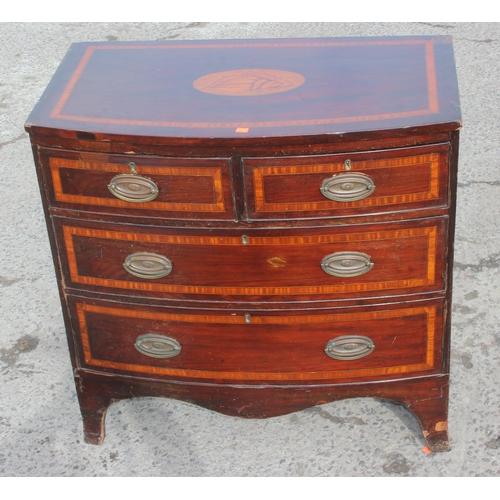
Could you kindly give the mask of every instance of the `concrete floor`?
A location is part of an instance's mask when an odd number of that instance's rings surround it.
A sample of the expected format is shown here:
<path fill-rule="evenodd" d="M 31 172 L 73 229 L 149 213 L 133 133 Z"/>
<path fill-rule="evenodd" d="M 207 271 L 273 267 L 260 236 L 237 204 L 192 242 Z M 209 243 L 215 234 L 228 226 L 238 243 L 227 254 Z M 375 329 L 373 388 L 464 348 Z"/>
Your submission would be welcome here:
<path fill-rule="evenodd" d="M 499 245 L 500 195 L 500 24 L 438 23 L 357 24 L 341 23 L 133 23 L 13 24 L 0 24 L 0 217 L 2 228 L 0 235 L 0 476 L 500 476 L 500 249 Z M 461 96 L 464 127 L 461 138 L 455 278 L 449 427 L 453 449 L 448 453 L 428 455 L 421 450 L 424 445 L 416 420 L 405 409 L 371 399 L 346 400 L 267 420 L 244 420 L 224 416 L 183 402 L 150 398 L 125 401 L 112 405 L 107 416 L 107 438 L 101 447 L 83 443 L 81 419 L 75 393 L 52 262 L 28 137 L 22 126 L 72 42 L 83 41 L 394 35 L 453 35 Z"/>

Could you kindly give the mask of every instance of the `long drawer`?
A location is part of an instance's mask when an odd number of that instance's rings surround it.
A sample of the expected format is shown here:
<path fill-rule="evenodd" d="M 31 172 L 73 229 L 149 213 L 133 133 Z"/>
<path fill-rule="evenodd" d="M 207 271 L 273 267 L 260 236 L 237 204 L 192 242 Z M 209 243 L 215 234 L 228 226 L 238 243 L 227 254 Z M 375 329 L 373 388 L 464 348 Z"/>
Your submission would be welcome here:
<path fill-rule="evenodd" d="M 443 300 L 315 311 L 271 313 L 208 310 L 204 311 L 143 306 L 93 300 L 70 296 L 69 300 L 83 368 L 130 373 L 159 377 L 226 381 L 236 383 L 253 380 L 286 383 L 353 380 L 379 378 L 394 378 L 439 372 L 441 367 L 443 312 Z"/>
<path fill-rule="evenodd" d="M 110 293 L 145 294 L 162 297 L 236 296 L 253 300 L 296 300 L 301 297 L 311 301 L 325 296 L 329 299 L 442 291 L 445 285 L 445 255 L 444 246 L 447 218 L 436 218 L 404 222 L 322 228 L 322 229 L 237 232 L 155 229 L 138 226 L 115 226 L 55 218 L 56 231 L 62 251 L 62 263 L 68 288 L 82 288 Z"/>

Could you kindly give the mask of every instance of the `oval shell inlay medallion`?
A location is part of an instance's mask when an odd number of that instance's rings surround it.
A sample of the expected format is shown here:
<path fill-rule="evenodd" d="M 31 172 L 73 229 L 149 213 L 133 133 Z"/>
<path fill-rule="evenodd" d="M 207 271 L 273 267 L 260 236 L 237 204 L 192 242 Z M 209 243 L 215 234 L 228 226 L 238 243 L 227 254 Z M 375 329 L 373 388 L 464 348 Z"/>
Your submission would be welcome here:
<path fill-rule="evenodd" d="M 300 74 L 288 71 L 271 69 L 242 69 L 213 73 L 202 76 L 193 82 L 193 87 L 202 92 L 213 94 L 229 96 L 250 96 L 271 94 L 288 91 L 296 88 L 300 86 L 305 82 L 305 78 Z"/>

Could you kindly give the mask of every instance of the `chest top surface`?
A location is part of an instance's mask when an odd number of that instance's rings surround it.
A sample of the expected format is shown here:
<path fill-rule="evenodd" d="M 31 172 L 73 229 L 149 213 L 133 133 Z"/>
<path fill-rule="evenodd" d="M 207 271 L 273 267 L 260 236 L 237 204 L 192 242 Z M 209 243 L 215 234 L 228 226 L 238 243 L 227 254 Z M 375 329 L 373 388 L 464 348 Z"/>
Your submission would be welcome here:
<path fill-rule="evenodd" d="M 416 37 L 328 38 L 290 39 L 83 43 L 73 44 L 42 97 L 28 119 L 26 126 L 87 132 L 92 133 L 181 138 L 216 138 L 269 137 L 330 134 L 442 125 L 451 130 L 460 127 L 460 108 L 451 37 Z"/>

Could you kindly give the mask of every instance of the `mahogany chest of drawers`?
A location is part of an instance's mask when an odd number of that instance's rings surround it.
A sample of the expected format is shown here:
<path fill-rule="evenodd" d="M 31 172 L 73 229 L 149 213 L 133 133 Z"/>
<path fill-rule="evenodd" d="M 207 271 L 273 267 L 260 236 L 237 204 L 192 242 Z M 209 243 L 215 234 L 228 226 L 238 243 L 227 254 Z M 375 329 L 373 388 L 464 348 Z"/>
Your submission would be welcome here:
<path fill-rule="evenodd" d="M 386 38 L 346 38 L 87 43 L 74 44 L 27 121 L 46 216 L 87 443 L 102 443 L 106 408 L 114 401 L 138 396 L 161 396 L 182 399 L 226 414 L 251 418 L 271 417 L 344 398 L 368 396 L 403 404 L 416 415 L 431 451 L 449 450 L 447 427 L 451 294 L 458 140 L 461 118 L 451 38 L 445 37 L 390 37 Z"/>

